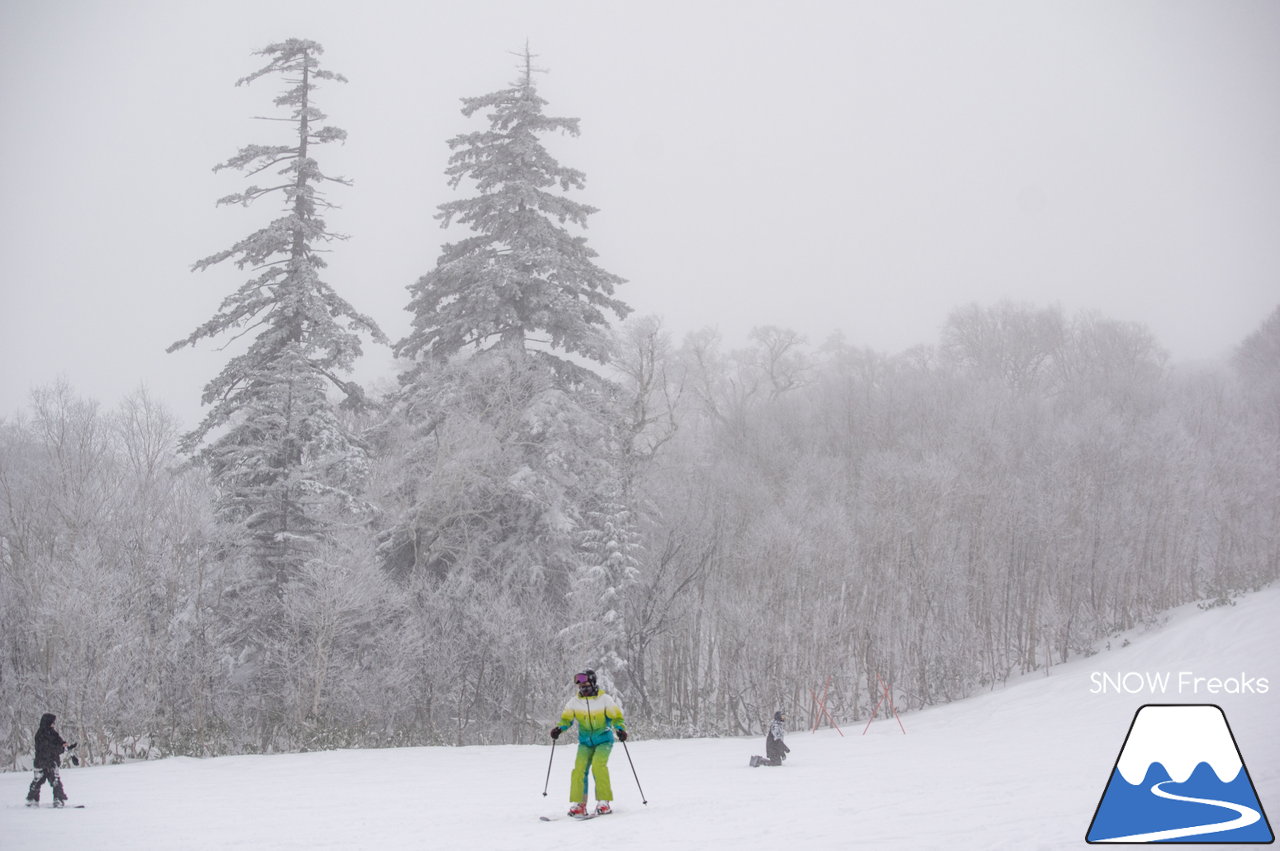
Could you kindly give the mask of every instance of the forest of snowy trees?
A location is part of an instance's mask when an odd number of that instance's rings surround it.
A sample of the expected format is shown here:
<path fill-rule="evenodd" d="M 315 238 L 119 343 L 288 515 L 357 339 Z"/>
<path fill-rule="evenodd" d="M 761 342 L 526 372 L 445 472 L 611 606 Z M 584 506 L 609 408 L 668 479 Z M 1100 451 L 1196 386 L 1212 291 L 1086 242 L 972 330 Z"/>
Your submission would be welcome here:
<path fill-rule="evenodd" d="M 34 723 L 48 710 L 89 761 L 360 746 L 533 742 L 545 737 L 574 671 L 593 666 L 622 701 L 638 736 L 752 734 L 779 707 L 804 720 L 819 689 L 838 721 L 867 717 L 883 678 L 901 710 L 945 702 L 1058 663 L 1180 604 L 1222 605 L 1280 575 L 1280 309 L 1264 318 L 1224 365 L 1176 366 L 1143 326 L 1031 304 L 958 305 L 934 345 L 886 355 L 837 337 L 819 342 L 764 324 L 743 347 L 726 347 L 712 330 L 673 341 L 658 317 L 628 317 L 624 281 L 601 267 L 581 231 L 594 209 L 572 199 L 586 176 L 553 160 L 540 138 L 578 130 L 576 119 L 548 116 L 528 56 L 509 88 L 462 101 L 475 131 L 453 138 L 437 217 L 452 239 L 408 291 L 411 333 L 394 342 L 323 278 L 323 251 L 342 249 L 320 216 L 348 181 L 324 174 L 322 144 L 343 139 L 315 103 L 321 85 L 343 84 L 313 41 L 289 40 L 263 49 L 267 64 L 241 81 L 282 83 L 283 143 L 249 145 L 221 165 L 269 182 L 221 200 L 256 232 L 197 263 L 207 286 L 227 286 L 223 263 L 248 276 L 210 319 L 173 348 L 240 336 L 247 343 L 204 388 L 208 417 L 188 432 L 144 389 L 107 409 L 63 383 L 33 391 L 28 407 L 0 424 L 0 757 L 7 766 L 26 765 Z M 372 396 L 349 378 L 364 341 L 393 345 L 400 369 L 395 391 Z"/>

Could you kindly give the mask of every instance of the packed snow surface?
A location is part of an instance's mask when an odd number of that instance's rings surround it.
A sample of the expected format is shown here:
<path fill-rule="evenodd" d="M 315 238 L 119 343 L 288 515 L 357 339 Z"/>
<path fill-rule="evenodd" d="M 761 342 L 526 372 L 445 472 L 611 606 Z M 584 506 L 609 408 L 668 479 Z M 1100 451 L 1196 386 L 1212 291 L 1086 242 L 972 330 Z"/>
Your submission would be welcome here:
<path fill-rule="evenodd" d="M 692 849 L 1079 849 L 1136 712 L 1144 704 L 1201 703 L 1221 706 L 1273 829 L 1280 810 L 1280 589 L 1270 589 L 1204 612 L 1191 605 L 1171 613 L 1165 625 L 1114 639 L 1097 653 L 962 701 L 902 716 L 906 734 L 893 719 L 864 722 L 811 732 L 795 717 L 787 740 L 793 751 L 784 768 L 748 767 L 750 755 L 763 752 L 763 735 L 747 738 L 652 740 L 633 735 L 627 746 L 648 803 L 644 804 L 624 749 L 616 745 L 611 762 L 616 813 L 584 822 L 564 818 L 573 746 L 555 748 L 549 796 L 541 795 L 552 750 L 546 745 L 347 751 L 208 759 L 177 758 L 114 766 L 68 768 L 62 773 L 72 803 L 86 808 L 52 811 L 46 786 L 41 810 L 23 807 L 28 772 L 0 773 L 0 847 L 7 849 L 119 849 L 450 849 L 531 851 L 588 847 L 620 851 Z M 1168 688 L 1100 693 L 1098 672 L 1170 673 Z M 1223 689 L 1178 689 L 1179 671 L 1227 682 Z M 560 709 L 547 706 L 548 728 Z"/>

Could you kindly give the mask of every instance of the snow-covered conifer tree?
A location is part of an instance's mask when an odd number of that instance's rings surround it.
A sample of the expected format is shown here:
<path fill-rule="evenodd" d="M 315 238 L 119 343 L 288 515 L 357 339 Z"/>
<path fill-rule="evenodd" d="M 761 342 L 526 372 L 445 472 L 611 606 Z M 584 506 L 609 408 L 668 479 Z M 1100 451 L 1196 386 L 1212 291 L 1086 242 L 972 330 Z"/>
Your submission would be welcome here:
<path fill-rule="evenodd" d="M 551 131 L 578 135 L 578 119 L 547 116 L 534 84 L 533 55 L 525 47 L 518 79 L 503 90 L 462 100 L 466 117 L 487 109 L 488 129 L 459 135 L 448 142 L 453 150 L 446 173 L 453 187 L 473 184 L 477 195 L 441 204 L 437 217 L 444 227 L 466 224 L 472 235 L 446 245 L 434 268 L 410 286 L 411 332 L 395 346 L 397 354 L 414 361 L 402 376 L 402 412 L 417 424 L 418 442 L 404 468 L 411 480 L 401 492 L 419 491 L 429 478 L 459 486 L 416 499 L 401 514 L 400 528 L 391 534 L 397 567 L 452 564 L 478 560 L 565 588 L 580 514 L 607 454 L 601 408 L 608 390 L 602 378 L 570 361 L 570 355 L 606 361 L 609 348 L 609 312 L 623 317 L 630 309 L 612 294 L 622 280 L 598 267 L 584 237 L 570 232 L 567 225 L 584 227 L 593 208 L 565 197 L 565 191 L 584 187 L 584 174 L 558 164 L 539 139 Z M 448 456 L 451 436 L 466 435 L 472 459 L 464 488 L 460 478 L 443 479 L 458 462 Z M 486 540 L 483 557 L 475 548 Z M 450 364 L 459 353 L 470 356 Z"/>
<path fill-rule="evenodd" d="M 631 309 L 612 295 L 622 279 L 599 268 L 584 236 L 571 234 L 565 224 L 583 227 L 595 209 L 566 197 L 564 191 L 584 188 L 584 173 L 558 164 L 538 138 L 553 131 L 578 136 L 578 119 L 546 116 L 543 110 L 547 103 L 535 90 L 533 59 L 526 45 L 520 77 L 507 88 L 489 94 L 463 99 L 463 114 L 468 117 L 486 109 L 490 129 L 461 134 L 448 141 L 453 152 L 446 172 L 454 189 L 469 179 L 478 191 L 474 196 L 441 204 L 437 217 L 445 228 L 456 222 L 468 226 L 473 235 L 446 245 L 435 267 L 411 286 L 412 331 L 395 346 L 399 356 L 447 358 L 468 347 L 486 348 L 499 343 L 518 350 L 536 340 L 562 353 L 606 361 L 608 312 L 623 318 Z"/>
<path fill-rule="evenodd" d="M 610 318 L 630 311 L 614 294 L 622 279 L 601 269 L 581 232 L 594 209 L 565 196 L 585 185 L 583 173 L 558 164 L 541 141 L 549 133 L 578 134 L 578 119 L 547 116 L 534 82 L 533 56 L 525 47 L 517 80 L 501 91 L 462 100 L 464 116 L 485 115 L 488 127 L 450 139 L 449 184 L 475 192 L 439 206 L 441 226 L 470 233 L 444 246 L 434 268 L 410 286 L 411 331 L 394 349 L 411 362 L 402 374 L 397 417 L 407 438 L 383 507 L 391 521 L 380 542 L 386 568 L 424 589 L 422 600 L 448 599 L 450 609 L 505 613 L 497 636 L 476 636 L 458 651 L 473 670 L 500 672 L 512 654 L 493 655 L 499 643 L 546 648 L 571 618 L 569 596 L 582 565 L 590 514 L 616 481 L 615 387 L 582 363 L 608 360 L 611 345 Z M 515 685 L 530 679 L 515 671 L 506 681 L 494 680 L 495 701 L 509 706 L 532 705 L 542 698 Z M 465 627 L 489 629 L 492 615 Z"/>
<path fill-rule="evenodd" d="M 320 82 L 346 82 L 345 77 L 320 67 L 321 45 L 309 40 L 289 39 L 256 52 L 269 60 L 265 66 L 238 81 L 239 86 L 269 75 L 283 78 L 286 88 L 273 101 L 287 112 L 290 137 L 284 144 L 250 144 L 214 169 L 234 168 L 252 176 L 268 172 L 280 176 L 265 186 L 253 185 L 218 202 L 246 206 L 269 195 L 283 200 L 283 214 L 230 247 L 195 263 L 194 269 L 203 270 L 229 260 L 252 276 L 224 300 L 216 314 L 184 339 L 172 344 L 170 351 L 230 333 L 255 335 L 243 353 L 234 356 L 204 390 L 203 403 L 212 407 L 202 423 L 182 440 L 185 452 L 200 451 L 222 493 L 220 507 L 223 517 L 245 525 L 266 580 L 277 592 L 306 557 L 307 546 L 323 537 L 336 511 L 351 505 L 359 488 L 366 461 L 364 449 L 343 424 L 327 394 L 331 387 L 339 388 L 351 404 L 363 399 L 359 386 L 343 378 L 361 353 L 361 334 L 387 342 L 374 321 L 356 310 L 319 276 L 325 265 L 321 246 L 344 237 L 330 231 L 318 211 L 332 206 L 321 191 L 325 183 L 350 184 L 346 179 L 325 175 L 313 155 L 317 146 L 346 139 L 344 130 L 323 124 L 325 117 L 313 99 Z"/>
<path fill-rule="evenodd" d="M 640 537 L 636 529 L 633 512 L 623 504 L 606 498 L 598 507 L 585 512 L 584 527 L 580 537 L 581 562 L 573 578 L 570 594 L 570 626 L 561 632 L 567 655 L 583 658 L 594 668 L 615 678 L 627 664 L 626 605 L 629 593 L 639 578 Z"/>

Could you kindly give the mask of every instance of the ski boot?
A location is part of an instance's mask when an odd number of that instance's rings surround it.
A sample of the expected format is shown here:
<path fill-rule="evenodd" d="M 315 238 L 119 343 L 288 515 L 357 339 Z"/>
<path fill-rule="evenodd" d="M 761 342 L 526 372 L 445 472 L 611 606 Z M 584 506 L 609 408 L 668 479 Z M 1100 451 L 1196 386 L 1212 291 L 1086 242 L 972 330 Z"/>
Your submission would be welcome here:
<path fill-rule="evenodd" d="M 585 802 L 574 802 L 568 811 L 568 816 L 575 817 L 585 816 L 587 813 Z"/>
<path fill-rule="evenodd" d="M 598 801 L 595 810 L 595 815 L 607 815 L 613 812 L 610 801 Z"/>
<path fill-rule="evenodd" d="M 39 808 L 39 799 L 27 799 L 25 803 L 27 808 Z"/>
<path fill-rule="evenodd" d="M 53 808 L 63 808 L 65 805 L 65 799 L 55 799 L 53 802 Z"/>

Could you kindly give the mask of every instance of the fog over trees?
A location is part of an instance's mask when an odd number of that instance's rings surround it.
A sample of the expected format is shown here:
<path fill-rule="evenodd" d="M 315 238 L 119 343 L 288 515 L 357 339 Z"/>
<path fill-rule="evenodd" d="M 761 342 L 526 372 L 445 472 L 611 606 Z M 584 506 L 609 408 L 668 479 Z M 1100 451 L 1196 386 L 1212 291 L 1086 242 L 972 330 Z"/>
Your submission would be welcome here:
<path fill-rule="evenodd" d="M 440 201 L 440 224 L 461 233 L 407 292 L 413 330 L 395 346 L 401 370 L 395 390 L 370 398 L 346 377 L 365 337 L 385 343 L 378 328 L 319 278 L 324 178 L 310 145 L 341 139 L 309 99 L 316 80 L 342 81 L 318 66 L 319 45 L 295 39 L 263 49 L 272 63 L 245 80 L 283 72 L 293 138 L 280 146 L 250 146 L 225 164 L 250 171 L 283 167 L 283 216 L 198 268 L 230 259 L 254 276 L 178 347 L 230 333 L 249 339 L 205 390 L 208 418 L 189 434 L 143 389 L 108 409 L 64 383 L 35 390 L 25 411 L 0 423 L 0 751 L 7 765 L 25 765 L 39 714 L 55 710 L 89 761 L 356 746 L 537 742 L 560 709 L 569 673 L 592 666 L 623 702 L 639 736 L 755 733 L 777 707 L 806 720 L 818 690 L 838 721 L 866 718 L 884 680 L 901 710 L 946 702 L 1059 663 L 1178 604 L 1224 605 L 1280 574 L 1280 307 L 1221 366 L 1177 366 L 1143 326 L 1031 304 L 957 305 L 935 345 L 892 354 L 762 324 L 742 348 L 727 346 L 710 330 L 673 341 L 658 317 L 628 317 L 625 282 L 603 268 L 582 232 L 593 209 L 574 199 L 586 176 L 550 157 L 540 138 L 577 131 L 577 119 L 546 116 L 528 50 L 510 87 L 463 101 L 463 114 L 479 128 L 452 140 L 445 185 L 413 188 Z M 253 187 L 223 201 L 245 204 L 272 191 Z"/>

